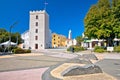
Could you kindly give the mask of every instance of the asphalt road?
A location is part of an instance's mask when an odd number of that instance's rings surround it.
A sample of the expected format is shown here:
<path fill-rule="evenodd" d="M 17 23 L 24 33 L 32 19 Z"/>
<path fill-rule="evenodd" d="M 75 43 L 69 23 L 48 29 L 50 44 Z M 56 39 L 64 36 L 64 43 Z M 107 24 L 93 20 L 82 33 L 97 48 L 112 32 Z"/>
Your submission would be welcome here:
<path fill-rule="evenodd" d="M 100 61 L 96 63 L 96 64 L 100 66 L 104 72 L 108 73 L 108 74 L 113 76 L 119 80 L 120 80 L 120 59 L 104 59 Z"/>

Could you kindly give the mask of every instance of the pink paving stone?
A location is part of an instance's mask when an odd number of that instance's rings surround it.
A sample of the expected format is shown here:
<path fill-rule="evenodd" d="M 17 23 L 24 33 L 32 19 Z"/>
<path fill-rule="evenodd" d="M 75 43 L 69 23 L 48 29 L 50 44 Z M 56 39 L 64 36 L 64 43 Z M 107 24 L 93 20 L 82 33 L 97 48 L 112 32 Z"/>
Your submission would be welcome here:
<path fill-rule="evenodd" d="M 46 68 L 32 69 L 26 70 L 14 71 L 4 72 L 0 72 L 0 80 L 43 80 L 41 78 L 43 73 L 48 69 L 48 67 Z"/>

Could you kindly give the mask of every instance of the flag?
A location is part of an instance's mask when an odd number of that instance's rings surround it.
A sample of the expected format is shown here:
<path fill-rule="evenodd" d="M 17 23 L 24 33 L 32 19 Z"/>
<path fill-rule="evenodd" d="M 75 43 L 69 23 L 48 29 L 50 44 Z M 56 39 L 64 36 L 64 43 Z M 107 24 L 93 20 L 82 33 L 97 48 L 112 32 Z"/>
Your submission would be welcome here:
<path fill-rule="evenodd" d="M 46 2 L 43 4 L 48 5 L 48 3 Z"/>

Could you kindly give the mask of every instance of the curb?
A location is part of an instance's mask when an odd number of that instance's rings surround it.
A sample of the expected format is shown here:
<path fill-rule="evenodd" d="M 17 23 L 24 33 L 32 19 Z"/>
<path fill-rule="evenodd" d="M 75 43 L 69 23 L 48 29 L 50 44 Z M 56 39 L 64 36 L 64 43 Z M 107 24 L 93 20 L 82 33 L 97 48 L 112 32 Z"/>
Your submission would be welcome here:
<path fill-rule="evenodd" d="M 61 62 L 63 63 L 60 63 L 56 65 L 49 67 L 49 69 L 48 69 L 44 72 L 42 76 L 42 80 L 62 80 L 57 78 L 56 78 L 52 76 L 50 72 L 55 68 L 56 68 L 65 62 Z"/>

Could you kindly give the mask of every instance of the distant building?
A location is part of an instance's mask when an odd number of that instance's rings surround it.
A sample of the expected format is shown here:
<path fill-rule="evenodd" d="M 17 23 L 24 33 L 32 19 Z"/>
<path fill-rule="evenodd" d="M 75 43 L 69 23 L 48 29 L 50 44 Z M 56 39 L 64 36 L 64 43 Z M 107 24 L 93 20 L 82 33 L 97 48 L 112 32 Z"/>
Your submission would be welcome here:
<path fill-rule="evenodd" d="M 61 35 L 54 33 L 52 35 L 52 46 L 53 48 L 60 47 L 66 47 L 65 40 L 66 42 L 66 37 L 63 35 Z"/>
<path fill-rule="evenodd" d="M 20 47 L 25 49 L 29 49 L 29 30 L 27 31 L 22 34 L 21 33 L 21 37 L 23 40 L 23 45 L 22 43 Z"/>
<path fill-rule="evenodd" d="M 66 47 L 69 47 L 77 44 L 77 43 L 76 39 L 72 39 L 72 32 L 73 31 L 69 30 L 68 35 L 68 39 L 66 41 Z"/>
<path fill-rule="evenodd" d="M 81 46 L 86 48 L 89 49 L 93 49 L 96 45 L 101 46 L 107 46 L 105 44 L 107 43 L 103 40 L 93 39 L 89 39 L 86 37 L 85 36 L 83 32 L 82 36 L 84 39 L 84 40 L 81 44 Z"/>
<path fill-rule="evenodd" d="M 89 39 L 83 35 L 85 34 L 83 32 L 82 36 L 84 39 L 84 41 L 83 41 L 81 46 L 91 50 L 93 50 L 95 46 L 101 46 L 105 48 L 110 46 L 108 45 L 107 44 L 107 43 L 105 39 L 104 40 L 102 39 Z M 114 45 L 115 46 L 120 45 L 120 39 L 115 38 L 113 43 Z"/>
<path fill-rule="evenodd" d="M 30 11 L 30 18 L 29 27 L 29 31 L 25 33 L 24 33 L 21 35 L 23 40 L 24 40 L 23 46 L 25 46 L 25 48 L 28 48 L 33 50 L 46 49 L 51 47 L 51 38 L 52 40 L 51 36 L 51 32 L 49 28 L 49 16 L 45 10 L 41 11 Z M 27 40 L 26 38 L 27 36 Z"/>

